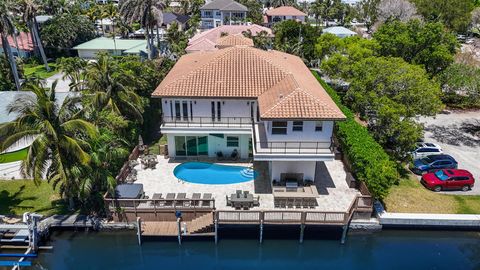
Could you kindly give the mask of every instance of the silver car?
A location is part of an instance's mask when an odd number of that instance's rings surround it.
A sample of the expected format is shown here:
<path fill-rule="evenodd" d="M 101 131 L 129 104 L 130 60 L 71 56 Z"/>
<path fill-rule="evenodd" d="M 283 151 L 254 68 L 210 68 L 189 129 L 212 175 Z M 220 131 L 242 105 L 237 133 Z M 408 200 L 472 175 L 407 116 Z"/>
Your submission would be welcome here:
<path fill-rule="evenodd" d="M 415 159 L 422 158 L 430 155 L 434 155 L 443 154 L 443 149 L 442 151 L 441 147 L 436 144 L 432 143 L 428 143 L 422 142 L 423 143 L 418 143 L 416 144 L 417 148 L 413 151 L 412 152 L 412 158 Z"/>

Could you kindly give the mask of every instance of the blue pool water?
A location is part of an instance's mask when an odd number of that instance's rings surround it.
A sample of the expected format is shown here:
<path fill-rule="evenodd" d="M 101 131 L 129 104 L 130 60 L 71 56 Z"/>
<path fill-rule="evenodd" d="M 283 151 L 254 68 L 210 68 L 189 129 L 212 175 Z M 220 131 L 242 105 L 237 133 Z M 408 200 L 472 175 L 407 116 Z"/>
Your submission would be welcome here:
<path fill-rule="evenodd" d="M 385 231 L 364 235 L 350 235 L 345 245 L 341 245 L 338 240 L 306 240 L 302 245 L 296 240 L 283 240 L 265 239 L 262 245 L 255 239 L 231 239 L 221 238 L 217 246 L 213 241 L 184 241 L 181 247 L 174 241 L 147 241 L 138 247 L 135 232 L 130 232 L 103 232 L 99 233 L 71 232 L 56 232 L 51 236 L 53 251 L 41 251 L 39 258 L 35 260 L 33 269 L 40 270 L 48 269 L 53 270 L 103 270 L 107 269 L 124 270 L 130 269 L 215 270 L 243 270 L 260 269 L 264 270 L 369 269 L 403 270 L 408 269 L 480 269 L 480 234 L 476 232 L 405 231 Z"/>
<path fill-rule="evenodd" d="M 187 182 L 202 184 L 229 184 L 240 183 L 250 181 L 255 179 L 258 173 L 248 167 L 223 165 L 201 162 L 187 162 L 179 165 L 174 169 L 174 174 L 177 178 Z"/>

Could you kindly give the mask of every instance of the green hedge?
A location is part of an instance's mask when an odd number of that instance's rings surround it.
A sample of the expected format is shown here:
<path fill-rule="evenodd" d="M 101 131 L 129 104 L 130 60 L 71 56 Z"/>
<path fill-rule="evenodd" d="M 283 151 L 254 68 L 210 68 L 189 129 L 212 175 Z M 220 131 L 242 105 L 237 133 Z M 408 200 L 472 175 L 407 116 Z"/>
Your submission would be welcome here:
<path fill-rule="evenodd" d="M 375 141 L 366 128 L 355 121 L 353 112 L 348 108 L 342 104 L 341 99 L 335 91 L 321 79 L 317 72 L 313 72 L 314 75 L 333 100 L 346 116 L 347 120 L 337 122 L 335 132 L 344 154 L 351 163 L 353 172 L 357 180 L 362 181 L 366 184 L 373 196 L 378 199 L 382 199 L 388 194 L 389 188 L 399 179 L 399 174 L 396 167 L 396 163 L 390 159 L 388 155 L 381 146 Z"/>

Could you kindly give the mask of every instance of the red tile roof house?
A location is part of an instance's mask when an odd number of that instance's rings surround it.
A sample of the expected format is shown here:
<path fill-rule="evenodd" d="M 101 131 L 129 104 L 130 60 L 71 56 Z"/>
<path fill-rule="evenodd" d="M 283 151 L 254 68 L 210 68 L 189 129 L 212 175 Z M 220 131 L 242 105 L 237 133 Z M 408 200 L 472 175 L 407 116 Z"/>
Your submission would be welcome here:
<path fill-rule="evenodd" d="M 11 35 L 7 37 L 9 43 L 13 54 L 15 56 L 23 57 L 24 58 L 28 57 L 32 55 L 34 50 L 34 46 L 30 34 L 25 32 L 20 32 L 16 37 L 16 42 L 15 44 L 15 40 Z M 0 38 L 0 54 L 4 54 L 2 41 Z M 18 47 L 17 49 L 17 45 L 18 43 Z"/>
<path fill-rule="evenodd" d="M 235 151 L 242 160 L 250 159 L 268 164 L 268 176 L 272 183 L 283 183 L 293 179 L 300 183 L 317 180 L 319 163 L 333 161 L 332 133 L 335 121 L 340 121 L 346 118 L 299 57 L 274 50 L 266 51 L 243 45 L 231 45 L 215 51 L 190 53 L 182 56 L 169 73 L 153 93 L 151 97 L 161 99 L 163 115 L 161 126 L 161 133 L 168 137 L 168 153 L 171 158 L 205 157 L 216 158 L 220 152 L 227 158 Z"/>
<path fill-rule="evenodd" d="M 302 22 L 305 22 L 305 17 L 308 15 L 303 12 L 291 6 L 282 6 L 280 7 L 266 10 L 264 17 L 264 24 L 269 27 L 273 26 L 276 23 L 286 20 L 294 20 Z"/>
<path fill-rule="evenodd" d="M 223 36 L 231 36 L 236 35 L 237 37 L 244 32 L 251 31 L 252 36 L 256 36 L 262 31 L 266 32 L 269 37 L 274 37 L 272 30 L 269 28 L 254 24 L 250 24 L 248 25 L 225 25 L 214 28 L 197 34 L 189 40 L 188 48 L 187 46 L 186 51 L 188 53 L 202 51 L 214 51 L 218 50 L 217 45 L 219 39 Z"/>

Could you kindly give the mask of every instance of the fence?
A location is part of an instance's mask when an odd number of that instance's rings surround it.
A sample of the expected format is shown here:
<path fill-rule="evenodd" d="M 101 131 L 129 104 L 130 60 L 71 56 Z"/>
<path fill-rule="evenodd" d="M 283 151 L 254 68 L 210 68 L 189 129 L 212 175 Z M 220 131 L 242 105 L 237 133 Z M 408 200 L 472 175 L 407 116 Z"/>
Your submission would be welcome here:
<path fill-rule="evenodd" d="M 140 149 L 138 145 L 132 150 L 132 151 L 128 158 L 129 159 L 125 162 L 120 170 L 119 174 L 115 178 L 117 182 L 123 182 L 130 172 L 131 169 L 129 165 L 129 161 L 131 160 L 135 160 L 139 157 L 140 153 Z"/>

